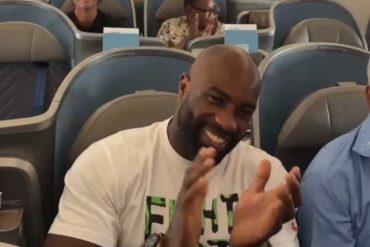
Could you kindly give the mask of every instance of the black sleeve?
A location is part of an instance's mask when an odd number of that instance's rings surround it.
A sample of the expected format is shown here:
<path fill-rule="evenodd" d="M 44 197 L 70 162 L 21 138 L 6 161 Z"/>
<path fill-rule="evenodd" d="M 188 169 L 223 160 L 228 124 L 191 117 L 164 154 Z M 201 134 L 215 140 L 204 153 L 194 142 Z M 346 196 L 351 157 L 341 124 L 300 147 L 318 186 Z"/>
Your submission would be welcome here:
<path fill-rule="evenodd" d="M 69 13 L 65 14 L 74 22 L 75 17 L 74 12 L 74 10 L 70 11 Z"/>
<path fill-rule="evenodd" d="M 110 27 L 125 27 L 125 18 L 120 18 L 114 17 L 110 15 L 106 14 L 106 22 L 105 26 Z"/>

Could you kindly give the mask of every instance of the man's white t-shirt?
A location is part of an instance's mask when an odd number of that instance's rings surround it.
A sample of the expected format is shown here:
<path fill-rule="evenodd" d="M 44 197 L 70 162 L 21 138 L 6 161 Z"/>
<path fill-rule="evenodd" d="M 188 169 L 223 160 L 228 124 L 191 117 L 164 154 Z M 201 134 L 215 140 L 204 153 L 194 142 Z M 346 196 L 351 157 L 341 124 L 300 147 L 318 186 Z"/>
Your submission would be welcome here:
<path fill-rule="evenodd" d="M 59 212 L 49 232 L 53 234 L 62 235 L 88 241 L 104 247 L 142 247 L 145 237 L 155 232 L 165 233 L 174 212 L 177 198 L 186 171 L 193 162 L 183 159 L 170 145 L 167 134 L 168 120 L 146 127 L 123 131 L 102 140 L 90 146 L 77 160 L 67 174 L 65 180 L 65 188 L 59 204 Z M 264 152 L 251 146 L 244 142 L 240 142 L 219 164 L 210 171 L 207 177 L 209 182 L 209 190 L 205 201 L 203 213 L 203 228 L 199 243 L 203 246 L 227 246 L 233 218 L 233 210 L 237 203 L 238 197 L 248 186 L 253 180 L 257 167 L 262 159 L 269 159 L 272 164 L 272 173 L 266 187 L 267 191 L 283 181 L 286 171 L 278 160 Z M 270 239 L 272 246 L 290 247 L 298 246 L 295 220 L 285 224 L 281 231 Z"/>

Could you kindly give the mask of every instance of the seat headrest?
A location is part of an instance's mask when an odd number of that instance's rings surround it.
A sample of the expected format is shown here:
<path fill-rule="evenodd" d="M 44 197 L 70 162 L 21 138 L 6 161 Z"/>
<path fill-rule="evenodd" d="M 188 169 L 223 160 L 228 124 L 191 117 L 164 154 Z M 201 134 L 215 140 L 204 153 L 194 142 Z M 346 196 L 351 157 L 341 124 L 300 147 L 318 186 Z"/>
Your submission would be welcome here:
<path fill-rule="evenodd" d="M 125 6 L 118 0 L 102 0 L 98 7 L 101 11 L 112 16 L 112 17 L 121 18 L 126 18 L 129 16 L 130 10 L 127 10 Z M 70 12 L 74 9 L 74 5 L 72 0 L 66 0 L 61 7 L 61 9 L 63 12 L 68 14 Z"/>
<path fill-rule="evenodd" d="M 264 29 L 269 27 L 270 26 L 269 17 L 269 11 L 267 10 L 254 10 L 250 12 L 249 17 L 249 23 L 253 24 L 257 24 L 258 29 Z"/>
<path fill-rule="evenodd" d="M 334 19 L 320 18 L 314 18 L 312 19 L 308 19 L 300 22 L 293 27 L 287 36 L 284 45 L 306 42 L 327 42 L 344 44 L 353 46 L 363 48 L 362 38 L 358 36 L 355 31 L 351 29 L 348 25 L 340 21 Z"/>
<path fill-rule="evenodd" d="M 143 91 L 130 95 L 126 95 L 111 101 L 98 108 L 91 116 L 85 124 L 75 141 L 70 152 L 71 161 L 73 161 L 92 143 L 117 132 L 123 130 L 133 128 L 146 126 L 155 122 L 165 120 L 174 114 L 178 100 L 178 96 L 173 93 L 149 91 Z"/>
<path fill-rule="evenodd" d="M 4 22 L 0 24 L 0 35 L 1 39 L 0 44 L 0 62 L 34 62 L 57 61 L 62 61 L 66 59 L 66 55 L 61 45 L 49 31 L 43 27 L 36 24 L 25 22 Z"/>
<path fill-rule="evenodd" d="M 164 0 L 158 9 L 156 13 L 156 18 L 159 20 L 165 20 L 185 15 L 184 4 L 184 0 Z"/>
<path fill-rule="evenodd" d="M 368 115 L 368 108 L 365 93 L 365 86 L 351 85 L 347 84 L 323 89 L 315 92 L 303 100 L 296 108 L 286 121 L 283 126 L 278 137 L 278 148 L 312 148 L 324 146 L 328 142 L 341 135 L 346 133 L 354 128 L 362 122 Z"/>

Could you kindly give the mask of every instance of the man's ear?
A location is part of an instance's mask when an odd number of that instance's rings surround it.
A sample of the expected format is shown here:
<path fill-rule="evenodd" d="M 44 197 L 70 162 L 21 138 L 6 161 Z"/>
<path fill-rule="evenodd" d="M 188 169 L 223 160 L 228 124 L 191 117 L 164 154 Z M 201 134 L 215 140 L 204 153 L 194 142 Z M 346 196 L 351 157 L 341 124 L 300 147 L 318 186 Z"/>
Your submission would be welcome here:
<path fill-rule="evenodd" d="M 370 86 L 367 86 L 366 89 L 366 96 L 369 110 L 370 112 Z"/>
<path fill-rule="evenodd" d="M 180 102 L 182 102 L 185 98 L 190 88 L 190 80 L 188 76 L 184 73 L 185 74 L 182 74 L 180 79 L 179 86 L 179 91 L 178 93 Z"/>

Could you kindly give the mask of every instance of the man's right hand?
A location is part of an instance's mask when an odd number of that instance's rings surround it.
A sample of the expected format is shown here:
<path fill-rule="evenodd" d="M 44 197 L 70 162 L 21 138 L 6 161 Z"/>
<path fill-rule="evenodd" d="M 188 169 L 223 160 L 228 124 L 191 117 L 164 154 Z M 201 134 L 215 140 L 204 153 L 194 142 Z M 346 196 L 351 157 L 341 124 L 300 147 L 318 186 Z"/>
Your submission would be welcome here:
<path fill-rule="evenodd" d="M 199 30 L 199 14 L 197 13 L 194 15 L 188 15 L 189 21 L 188 20 L 189 28 L 189 37 L 188 35 L 189 40 L 192 40 L 201 36 L 201 34 Z"/>
<path fill-rule="evenodd" d="M 218 26 L 218 16 L 214 14 L 210 13 L 212 14 L 208 14 L 206 18 L 207 24 L 206 29 L 205 27 L 204 33 L 208 35 L 214 35 L 216 33 Z"/>
<path fill-rule="evenodd" d="M 285 183 L 281 183 L 277 188 L 269 191 L 263 191 L 271 173 L 271 163 L 267 160 L 263 160 L 260 165 L 253 183 L 242 195 L 234 211 L 234 224 L 230 239 L 230 246 L 235 247 L 250 247 L 259 246 L 282 228 L 282 224 L 294 218 L 295 214 L 295 208 L 301 206 L 300 187 L 300 183 L 301 175 L 298 167 L 294 167 L 285 177 Z"/>
<path fill-rule="evenodd" d="M 197 246 L 201 232 L 202 224 L 203 203 L 208 190 L 208 182 L 205 176 L 212 168 L 215 164 L 215 160 L 216 151 L 212 148 L 201 148 L 193 162 L 193 164 L 187 170 L 177 201 L 176 208 L 173 220 L 166 234 L 161 242 L 161 246 L 168 247 L 192 247 Z"/>

